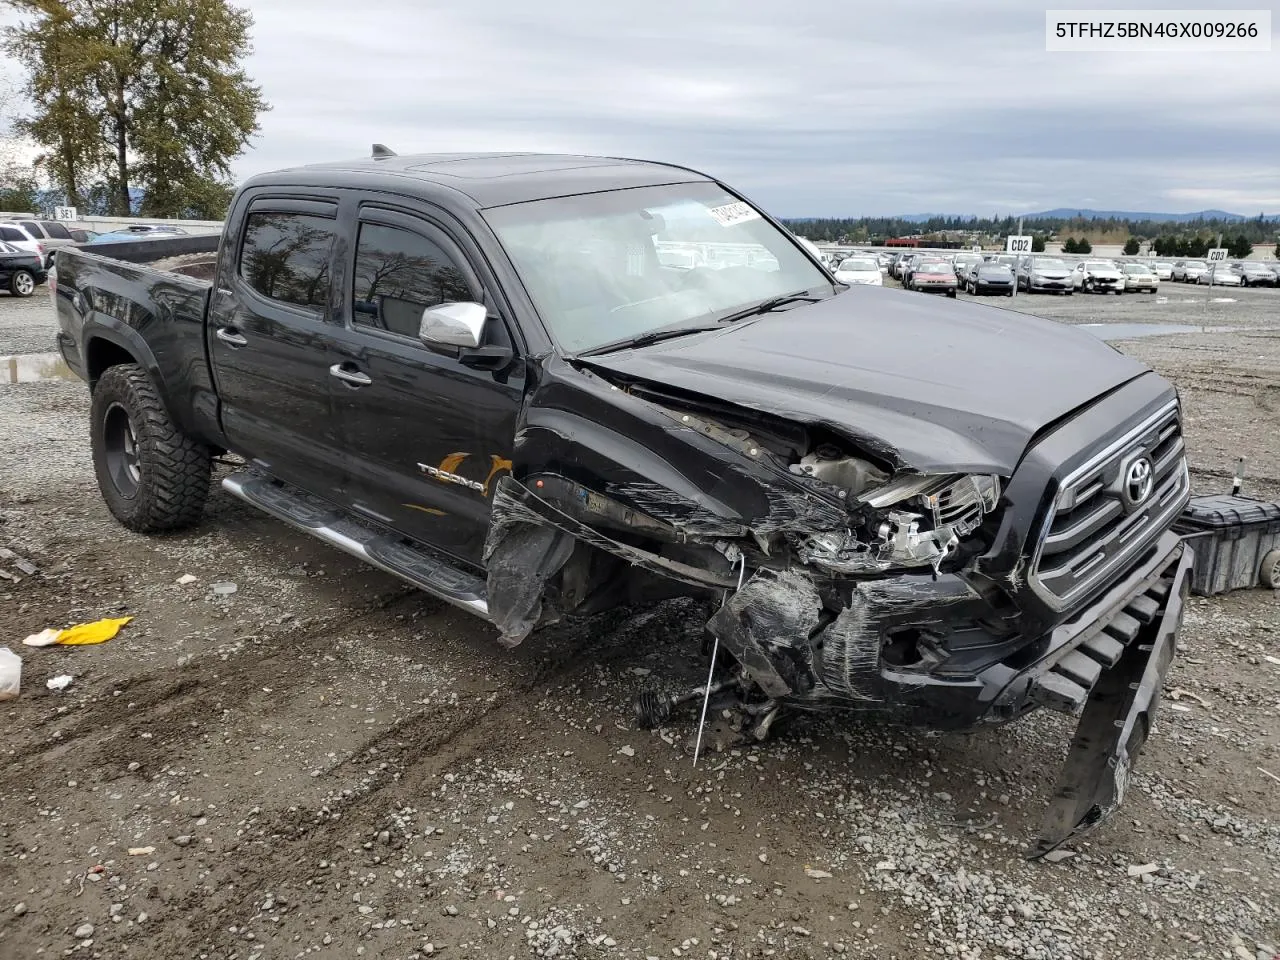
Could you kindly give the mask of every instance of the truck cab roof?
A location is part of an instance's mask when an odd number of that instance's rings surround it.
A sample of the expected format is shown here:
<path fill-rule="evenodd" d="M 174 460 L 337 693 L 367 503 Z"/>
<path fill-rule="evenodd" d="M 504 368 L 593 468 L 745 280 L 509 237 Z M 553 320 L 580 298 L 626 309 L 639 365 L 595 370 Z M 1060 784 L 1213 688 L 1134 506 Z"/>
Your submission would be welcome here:
<path fill-rule="evenodd" d="M 300 184 L 370 188 L 378 185 L 392 192 L 410 194 L 419 192 L 413 184 L 431 185 L 431 194 L 443 188 L 470 200 L 478 209 L 564 196 L 649 186 L 712 180 L 701 173 L 674 165 L 622 158 L 526 153 L 444 153 L 375 157 L 300 166 L 253 177 L 245 186 Z"/>

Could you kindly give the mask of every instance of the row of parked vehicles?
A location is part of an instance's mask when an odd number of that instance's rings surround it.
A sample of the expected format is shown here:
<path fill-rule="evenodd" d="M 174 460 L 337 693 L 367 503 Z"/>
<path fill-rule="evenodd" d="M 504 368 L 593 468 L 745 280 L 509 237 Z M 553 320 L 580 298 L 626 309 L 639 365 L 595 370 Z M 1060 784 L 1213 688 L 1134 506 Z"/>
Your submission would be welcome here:
<path fill-rule="evenodd" d="M 899 280 L 904 288 L 927 292 L 944 292 L 953 297 L 960 288 L 973 295 L 992 294 L 1011 296 L 1018 292 L 1070 295 L 1075 292 L 1095 293 L 1156 292 L 1163 280 L 1232 286 L 1278 286 L 1277 270 L 1258 261 L 1240 261 L 1212 264 L 1196 260 L 1163 261 L 1093 258 L 1073 262 L 1049 255 L 985 254 L 962 252 L 951 255 L 905 251 L 901 252 L 856 252 L 850 256 L 836 256 L 829 261 L 838 279 L 846 283 L 881 284 L 883 274 Z"/>
<path fill-rule="evenodd" d="M 58 251 L 65 248 L 146 239 L 169 238 L 188 235 L 186 231 L 176 226 L 137 224 L 117 231 L 101 232 L 78 228 L 63 222 L 36 218 L 12 217 L 0 221 L 0 287 L 14 296 L 27 297 L 33 295 L 37 286 L 45 282 Z"/>

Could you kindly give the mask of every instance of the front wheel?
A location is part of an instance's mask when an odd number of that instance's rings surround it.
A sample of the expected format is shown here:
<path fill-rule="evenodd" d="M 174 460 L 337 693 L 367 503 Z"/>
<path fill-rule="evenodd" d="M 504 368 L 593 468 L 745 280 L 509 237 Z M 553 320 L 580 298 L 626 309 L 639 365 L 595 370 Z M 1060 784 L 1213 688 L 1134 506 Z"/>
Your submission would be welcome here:
<path fill-rule="evenodd" d="M 10 292 L 15 296 L 26 298 L 33 295 L 36 285 L 34 275 L 25 269 L 18 269 L 11 277 L 9 285 Z"/>
<path fill-rule="evenodd" d="M 953 287 L 947 290 L 947 296 L 950 298 L 955 299 L 958 293 L 957 289 Z"/>
<path fill-rule="evenodd" d="M 209 489 L 212 457 L 209 448 L 187 436 L 171 419 L 148 375 L 137 363 L 111 366 L 95 384 L 91 404 L 91 444 L 96 477 L 105 502 L 115 518 L 129 529 L 146 533 L 179 529 L 193 525 L 200 520 Z"/>

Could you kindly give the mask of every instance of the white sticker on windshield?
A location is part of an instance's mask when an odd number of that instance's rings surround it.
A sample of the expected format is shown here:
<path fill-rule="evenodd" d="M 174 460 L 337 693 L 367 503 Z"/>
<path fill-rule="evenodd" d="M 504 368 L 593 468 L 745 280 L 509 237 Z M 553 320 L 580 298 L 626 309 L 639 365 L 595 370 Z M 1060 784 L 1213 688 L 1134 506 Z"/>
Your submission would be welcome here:
<path fill-rule="evenodd" d="M 726 227 L 753 220 L 760 219 L 760 214 L 744 202 L 738 201 L 711 208 L 708 208 L 708 212 L 717 222 Z"/>

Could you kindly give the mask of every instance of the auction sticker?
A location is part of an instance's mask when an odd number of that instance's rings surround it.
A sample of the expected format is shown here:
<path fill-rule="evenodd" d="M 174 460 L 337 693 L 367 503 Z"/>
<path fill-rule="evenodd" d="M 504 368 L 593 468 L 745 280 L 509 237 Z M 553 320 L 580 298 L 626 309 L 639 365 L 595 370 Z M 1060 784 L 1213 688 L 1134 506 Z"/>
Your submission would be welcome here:
<path fill-rule="evenodd" d="M 708 208 L 708 212 L 717 222 L 726 227 L 753 220 L 760 219 L 760 214 L 746 203 L 738 201 L 716 207 Z"/>

